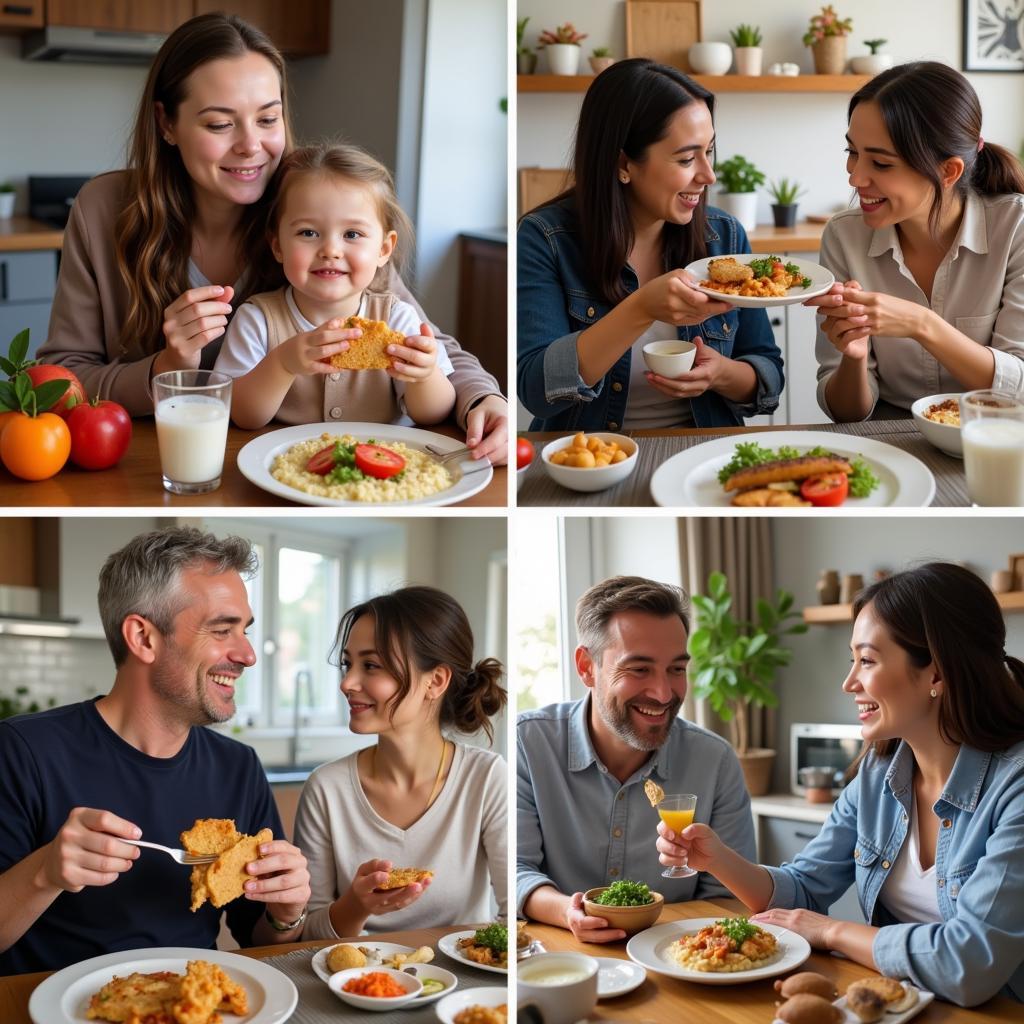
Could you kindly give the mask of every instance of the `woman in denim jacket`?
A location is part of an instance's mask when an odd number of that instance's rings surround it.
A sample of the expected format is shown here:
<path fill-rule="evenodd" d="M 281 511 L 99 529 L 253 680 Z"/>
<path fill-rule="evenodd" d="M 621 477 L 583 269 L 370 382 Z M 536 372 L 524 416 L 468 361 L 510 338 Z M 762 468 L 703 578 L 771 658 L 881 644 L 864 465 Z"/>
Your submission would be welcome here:
<path fill-rule="evenodd" d="M 834 950 L 885 975 L 902 978 L 962 1006 L 973 1006 L 999 994 L 1024 1003 L 1024 686 L 1024 662 L 1005 653 L 1005 622 L 992 592 L 976 575 L 953 564 L 933 563 L 882 580 L 857 595 L 852 643 L 853 665 L 842 687 L 855 698 L 866 747 L 851 770 L 857 775 L 843 791 L 821 831 L 793 862 L 778 868 L 752 864 L 723 845 L 706 825 L 692 825 L 677 836 L 659 824 L 661 862 L 676 864 L 687 849 L 692 867 L 710 872 L 758 914 L 755 918 L 801 933 L 815 948 Z M 854 881 L 867 925 L 835 920 L 823 915 Z"/>
<path fill-rule="evenodd" d="M 713 96 L 678 70 L 640 58 L 620 61 L 598 75 L 584 97 L 576 137 L 573 189 L 523 217 L 518 230 L 518 394 L 534 416 L 533 429 L 604 429 L 742 425 L 744 417 L 774 411 L 783 385 L 782 359 L 764 310 L 735 309 L 695 289 L 693 279 L 679 269 L 704 256 L 750 251 L 745 231 L 731 216 L 707 206 L 706 188 L 716 181 L 712 166 L 714 145 Z M 674 336 L 697 343 L 697 355 L 692 370 L 673 380 L 645 371 L 641 349 L 647 341 Z"/>

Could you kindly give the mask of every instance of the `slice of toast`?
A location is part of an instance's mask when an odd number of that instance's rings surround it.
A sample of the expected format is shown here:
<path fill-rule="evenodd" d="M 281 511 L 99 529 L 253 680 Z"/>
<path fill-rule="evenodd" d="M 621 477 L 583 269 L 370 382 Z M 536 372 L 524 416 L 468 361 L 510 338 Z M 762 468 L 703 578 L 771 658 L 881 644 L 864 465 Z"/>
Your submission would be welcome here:
<path fill-rule="evenodd" d="M 404 345 L 405 336 L 399 332 L 392 330 L 385 322 L 368 320 L 357 316 L 349 316 L 344 323 L 344 328 L 358 328 L 363 332 L 361 337 L 350 340 L 348 350 L 330 357 L 330 364 L 336 369 L 364 370 L 369 369 L 387 369 L 391 364 L 391 360 L 386 351 L 388 345 Z"/>
<path fill-rule="evenodd" d="M 649 777 L 644 782 L 644 791 L 652 807 L 656 807 L 664 798 L 665 794 L 661 786 Z"/>
<path fill-rule="evenodd" d="M 197 819 L 192 828 L 181 833 L 180 837 L 183 848 L 192 855 L 201 856 L 220 854 L 243 838 L 236 828 L 234 819 Z"/>
<path fill-rule="evenodd" d="M 383 885 L 378 887 L 376 891 L 384 891 L 401 888 L 410 884 L 422 882 L 434 874 L 432 870 L 419 868 L 393 868 L 388 874 L 388 881 Z"/>
<path fill-rule="evenodd" d="M 251 877 L 245 870 L 246 864 L 259 858 L 259 845 L 271 841 L 273 835 L 270 829 L 263 829 L 254 836 L 243 835 L 239 842 L 221 854 L 216 861 L 209 865 L 206 878 L 206 886 L 210 902 L 217 908 L 221 907 L 242 895 L 244 884 Z"/>

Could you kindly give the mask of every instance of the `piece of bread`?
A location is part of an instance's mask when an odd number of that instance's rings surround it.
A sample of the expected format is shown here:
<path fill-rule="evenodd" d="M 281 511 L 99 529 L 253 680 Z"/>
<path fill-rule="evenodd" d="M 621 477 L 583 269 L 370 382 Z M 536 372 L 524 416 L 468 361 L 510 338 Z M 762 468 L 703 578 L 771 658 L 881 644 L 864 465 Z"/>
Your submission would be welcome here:
<path fill-rule="evenodd" d="M 272 840 L 273 836 L 271 829 L 263 829 L 254 836 L 244 835 L 239 842 L 223 853 L 207 868 L 206 887 L 210 902 L 218 908 L 243 895 L 244 883 L 252 877 L 245 871 L 246 864 L 260 858 L 259 846 Z"/>
<path fill-rule="evenodd" d="M 800 993 L 791 997 L 776 1010 L 777 1019 L 788 1024 L 841 1024 L 844 1015 L 838 1007 L 820 996 L 806 993 Z"/>
<path fill-rule="evenodd" d="M 652 807 L 656 807 L 664 798 L 665 794 L 663 788 L 649 777 L 644 782 L 644 791 Z"/>
<path fill-rule="evenodd" d="M 898 980 L 883 976 L 861 979 L 851 984 L 847 990 L 847 998 L 854 991 L 865 989 L 875 992 L 888 1004 L 895 1003 L 903 999 L 906 993 L 906 989 Z"/>
<path fill-rule="evenodd" d="M 830 1001 L 836 998 L 838 993 L 834 983 L 829 979 L 818 973 L 805 971 L 793 975 L 783 980 L 775 980 L 774 989 L 785 999 L 800 993 L 815 994 Z"/>
<path fill-rule="evenodd" d="M 190 855 L 203 856 L 220 854 L 241 840 L 241 835 L 237 830 L 233 819 L 198 819 L 191 828 L 181 833 L 180 838 L 183 847 Z"/>
<path fill-rule="evenodd" d="M 881 1020 L 885 1013 L 886 1007 L 886 1001 L 879 993 L 867 988 L 856 988 L 852 987 L 846 992 L 846 1004 L 849 1010 L 853 1012 L 863 1024 L 872 1024 Z"/>
<path fill-rule="evenodd" d="M 350 340 L 348 350 L 330 357 L 330 364 L 336 369 L 362 370 L 371 369 L 387 369 L 391 364 L 391 360 L 386 351 L 388 345 L 404 345 L 405 336 L 400 332 L 390 329 L 386 322 L 369 320 L 356 316 L 349 316 L 344 323 L 344 328 L 358 328 L 363 332 L 361 337 Z"/>
<path fill-rule="evenodd" d="M 401 888 L 410 884 L 422 882 L 434 874 L 432 870 L 417 868 L 393 868 L 388 874 L 387 882 L 383 885 L 378 887 L 375 891 L 384 891 Z"/>
<path fill-rule="evenodd" d="M 713 283 L 727 283 L 732 284 L 744 282 L 753 278 L 754 272 L 750 266 L 742 264 L 731 257 L 711 259 L 708 265 L 708 275 Z"/>
<path fill-rule="evenodd" d="M 367 957 L 359 948 L 348 944 L 342 944 L 331 948 L 327 956 L 327 965 L 332 973 L 351 968 L 359 968 L 367 966 Z"/>

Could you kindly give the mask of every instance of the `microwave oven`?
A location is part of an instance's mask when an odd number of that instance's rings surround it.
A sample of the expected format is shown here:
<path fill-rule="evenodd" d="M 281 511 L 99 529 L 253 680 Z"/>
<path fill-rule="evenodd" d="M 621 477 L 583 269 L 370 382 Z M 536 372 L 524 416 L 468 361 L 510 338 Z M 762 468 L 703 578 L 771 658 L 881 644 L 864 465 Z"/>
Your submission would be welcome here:
<path fill-rule="evenodd" d="M 813 723 L 796 723 L 791 726 L 790 772 L 792 793 L 805 796 L 805 787 L 799 784 L 799 769 L 811 767 L 825 769 L 831 773 L 832 794 L 837 797 L 843 787 L 843 778 L 850 765 L 860 752 L 863 743 L 860 725 L 833 725 Z"/>

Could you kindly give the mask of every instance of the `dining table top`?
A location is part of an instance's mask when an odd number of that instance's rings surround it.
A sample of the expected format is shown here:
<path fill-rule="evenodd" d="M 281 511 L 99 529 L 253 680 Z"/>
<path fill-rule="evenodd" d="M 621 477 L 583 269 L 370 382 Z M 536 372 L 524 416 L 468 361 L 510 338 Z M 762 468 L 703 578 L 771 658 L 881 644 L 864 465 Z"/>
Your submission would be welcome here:
<path fill-rule="evenodd" d="M 574 431 L 526 432 L 518 435 L 534 444 L 534 457 L 518 485 L 517 506 L 602 507 L 651 507 L 657 505 L 652 493 L 651 481 L 657 469 L 670 458 L 712 439 L 734 437 L 738 440 L 752 440 L 757 433 L 811 431 L 862 438 L 883 442 L 920 461 L 934 477 L 935 490 L 931 506 L 969 507 L 963 461 L 937 449 L 921 435 L 912 419 L 798 425 L 783 424 L 736 427 L 614 430 L 638 441 L 638 459 L 636 468 L 625 480 L 605 490 L 589 493 L 570 490 L 556 483 L 546 472 L 539 451 L 549 441 L 570 435 Z M 771 508 L 771 515 L 795 511 L 787 508 Z M 741 511 L 764 515 L 765 509 L 752 508 Z M 833 511 L 850 512 L 854 506 L 844 505 Z M 722 505 L 730 507 L 724 491 Z M 764 437 L 760 443 L 770 445 L 770 438 Z M 586 434 L 607 432 L 587 430 Z"/>
<path fill-rule="evenodd" d="M 770 1024 L 778 997 L 773 988 L 774 979 L 725 984 L 699 984 L 648 971 L 646 980 L 630 993 L 601 1001 L 587 1020 L 593 1022 L 629 1021 L 633 1024 L 678 1024 L 683 1021 L 698 1024 Z M 967 1009 L 935 999 L 914 1018 L 914 1024 L 1008 1024 L 1022 1020 L 1021 1005 L 1007 998 L 997 996 L 979 1007 Z M 593 956 L 628 960 L 626 940 L 605 944 L 581 943 L 565 928 L 529 922 L 526 930 L 549 951 L 577 951 Z M 842 996 L 850 982 L 878 975 L 872 970 L 850 960 L 814 950 L 799 970 L 817 972 L 832 980 Z M 739 900 L 725 899 L 665 904 L 657 925 L 700 918 L 719 918 L 748 912 Z"/>
<path fill-rule="evenodd" d="M 86 471 L 68 463 L 58 474 L 44 481 L 27 481 L 16 478 L 0 464 L 0 505 L 7 507 L 146 507 L 150 508 L 215 507 L 299 507 L 303 504 L 274 494 L 254 484 L 241 473 L 237 463 L 238 453 L 250 440 L 282 427 L 273 423 L 259 430 L 245 430 L 229 426 L 224 467 L 220 486 L 214 491 L 200 495 L 177 495 L 164 490 L 162 481 L 155 423 L 152 417 L 132 420 L 133 432 L 129 450 L 116 466 L 103 471 Z M 507 468 L 494 466 L 493 476 L 485 488 L 451 507 L 503 507 L 507 505 Z M 461 440 L 465 433 L 451 423 L 431 426 L 430 432 Z M 409 507 L 395 503 L 396 515 Z M 366 509 L 380 510 L 384 506 L 367 504 Z M 335 429 L 344 432 L 345 424 L 340 422 Z"/>

